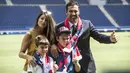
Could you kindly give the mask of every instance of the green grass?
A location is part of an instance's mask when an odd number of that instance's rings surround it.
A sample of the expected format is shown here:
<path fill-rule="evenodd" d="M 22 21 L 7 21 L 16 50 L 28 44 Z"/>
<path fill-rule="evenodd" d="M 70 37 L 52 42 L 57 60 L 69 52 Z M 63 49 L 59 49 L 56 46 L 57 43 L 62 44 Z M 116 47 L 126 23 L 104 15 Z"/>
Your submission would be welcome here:
<path fill-rule="evenodd" d="M 119 39 L 117 44 L 101 44 L 96 41 L 92 39 L 91 40 L 91 50 L 93 54 L 96 64 L 97 68 L 97 73 L 102 73 L 108 70 L 130 70 L 130 43 L 129 45 L 130 37 L 130 32 L 119 32 L 115 33 L 119 36 Z M 0 35 L 0 73 L 22 73 L 22 71 L 24 63 L 25 60 L 22 59 L 18 57 L 18 53 L 20 49 L 21 43 L 23 36 L 24 35 Z M 111 33 L 105 33 L 103 34 L 108 34 L 108 35 Z"/>
<path fill-rule="evenodd" d="M 20 49 L 20 44 L 22 40 L 23 36 L 24 35 L 1 35 L 0 38 L 0 73 L 22 73 L 22 68 L 24 60 L 23 60 L 18 57 L 18 53 Z"/>
<path fill-rule="evenodd" d="M 93 49 L 91 49 L 93 53 L 94 58 L 96 62 L 97 68 L 97 73 L 102 73 L 108 70 L 116 70 L 120 71 L 125 70 L 130 70 L 130 32 L 124 32 L 120 33 L 122 32 L 117 32 L 116 34 L 118 37 L 118 43 L 114 44 L 101 44 L 92 39 L 91 42 L 91 48 Z M 110 35 L 110 33 L 106 33 L 104 34 Z"/>

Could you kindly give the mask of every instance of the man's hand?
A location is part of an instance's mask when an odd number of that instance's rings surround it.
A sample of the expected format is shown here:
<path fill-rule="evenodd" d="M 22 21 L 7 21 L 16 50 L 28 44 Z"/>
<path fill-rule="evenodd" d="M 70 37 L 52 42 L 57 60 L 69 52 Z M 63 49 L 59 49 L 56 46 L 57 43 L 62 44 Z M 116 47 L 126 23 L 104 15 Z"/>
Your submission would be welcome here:
<path fill-rule="evenodd" d="M 117 36 L 115 35 L 115 31 L 113 31 L 110 37 L 111 42 L 116 43 L 117 41 Z"/>

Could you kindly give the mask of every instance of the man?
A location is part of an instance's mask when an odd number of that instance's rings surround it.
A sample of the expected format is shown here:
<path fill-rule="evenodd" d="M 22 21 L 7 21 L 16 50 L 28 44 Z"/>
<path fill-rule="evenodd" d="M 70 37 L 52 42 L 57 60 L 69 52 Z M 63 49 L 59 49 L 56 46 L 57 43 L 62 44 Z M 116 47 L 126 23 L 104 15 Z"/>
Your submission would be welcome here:
<path fill-rule="evenodd" d="M 70 1 L 70 2 L 66 4 L 66 16 L 67 16 L 64 22 L 61 23 L 56 26 L 56 32 L 60 27 L 64 26 L 68 27 L 71 31 L 73 37 L 78 31 L 79 32 L 77 44 L 80 52 L 82 56 L 82 59 L 80 61 L 81 69 L 80 73 L 96 73 L 96 69 L 94 61 L 90 48 L 90 37 L 94 38 L 96 40 L 101 43 L 116 43 L 117 41 L 117 40 L 114 33 L 113 32 L 110 36 L 104 35 L 100 33 L 96 30 L 94 26 L 91 22 L 90 20 L 86 20 L 82 19 L 79 17 L 80 13 L 79 8 L 79 4 L 75 1 Z M 73 27 L 77 27 L 76 28 L 74 31 Z M 53 48 L 53 52 L 54 54 L 54 50 Z M 76 33 L 74 33 L 75 31 Z"/>

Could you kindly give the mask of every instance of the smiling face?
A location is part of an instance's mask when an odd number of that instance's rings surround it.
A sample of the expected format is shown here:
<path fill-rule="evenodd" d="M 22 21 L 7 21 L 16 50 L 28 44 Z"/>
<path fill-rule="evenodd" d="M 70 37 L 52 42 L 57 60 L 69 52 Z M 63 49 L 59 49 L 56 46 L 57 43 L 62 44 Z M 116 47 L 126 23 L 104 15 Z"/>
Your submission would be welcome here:
<path fill-rule="evenodd" d="M 36 35 L 35 43 L 37 50 L 37 51 L 41 56 L 45 56 L 48 51 L 49 46 L 50 44 L 47 38 L 48 37 L 46 37 L 43 35 L 38 35 L 37 37 Z"/>
<path fill-rule="evenodd" d="M 37 52 L 41 55 L 43 55 L 47 53 L 48 51 L 49 46 L 50 45 L 40 44 L 37 49 Z"/>
<path fill-rule="evenodd" d="M 71 6 L 68 6 L 68 8 L 66 12 L 67 18 L 68 18 L 70 22 L 75 23 L 77 22 L 80 12 L 79 10 L 79 6 L 75 5 Z"/>
<path fill-rule="evenodd" d="M 38 22 L 38 26 L 42 28 L 45 28 L 47 25 L 46 20 L 46 16 L 43 14 L 39 17 Z"/>
<path fill-rule="evenodd" d="M 61 35 L 57 37 L 57 40 L 59 44 L 63 47 L 66 47 L 70 40 L 70 34 L 62 33 Z"/>

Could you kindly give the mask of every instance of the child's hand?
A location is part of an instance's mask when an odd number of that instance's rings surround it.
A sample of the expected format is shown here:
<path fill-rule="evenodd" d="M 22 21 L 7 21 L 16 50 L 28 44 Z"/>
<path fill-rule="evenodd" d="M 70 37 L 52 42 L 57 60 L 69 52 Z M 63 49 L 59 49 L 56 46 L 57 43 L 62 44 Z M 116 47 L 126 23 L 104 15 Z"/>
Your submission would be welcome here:
<path fill-rule="evenodd" d="M 58 69 L 58 65 L 54 63 L 53 68 L 54 66 L 54 68 L 55 73 Z"/>
<path fill-rule="evenodd" d="M 75 64 L 75 71 L 78 72 L 81 70 L 81 66 L 80 66 L 78 58 L 73 58 L 73 61 L 72 59 L 74 66 Z"/>
<path fill-rule="evenodd" d="M 77 64 L 78 63 L 78 59 L 77 58 L 73 58 L 73 61 L 72 59 L 73 64 Z"/>

